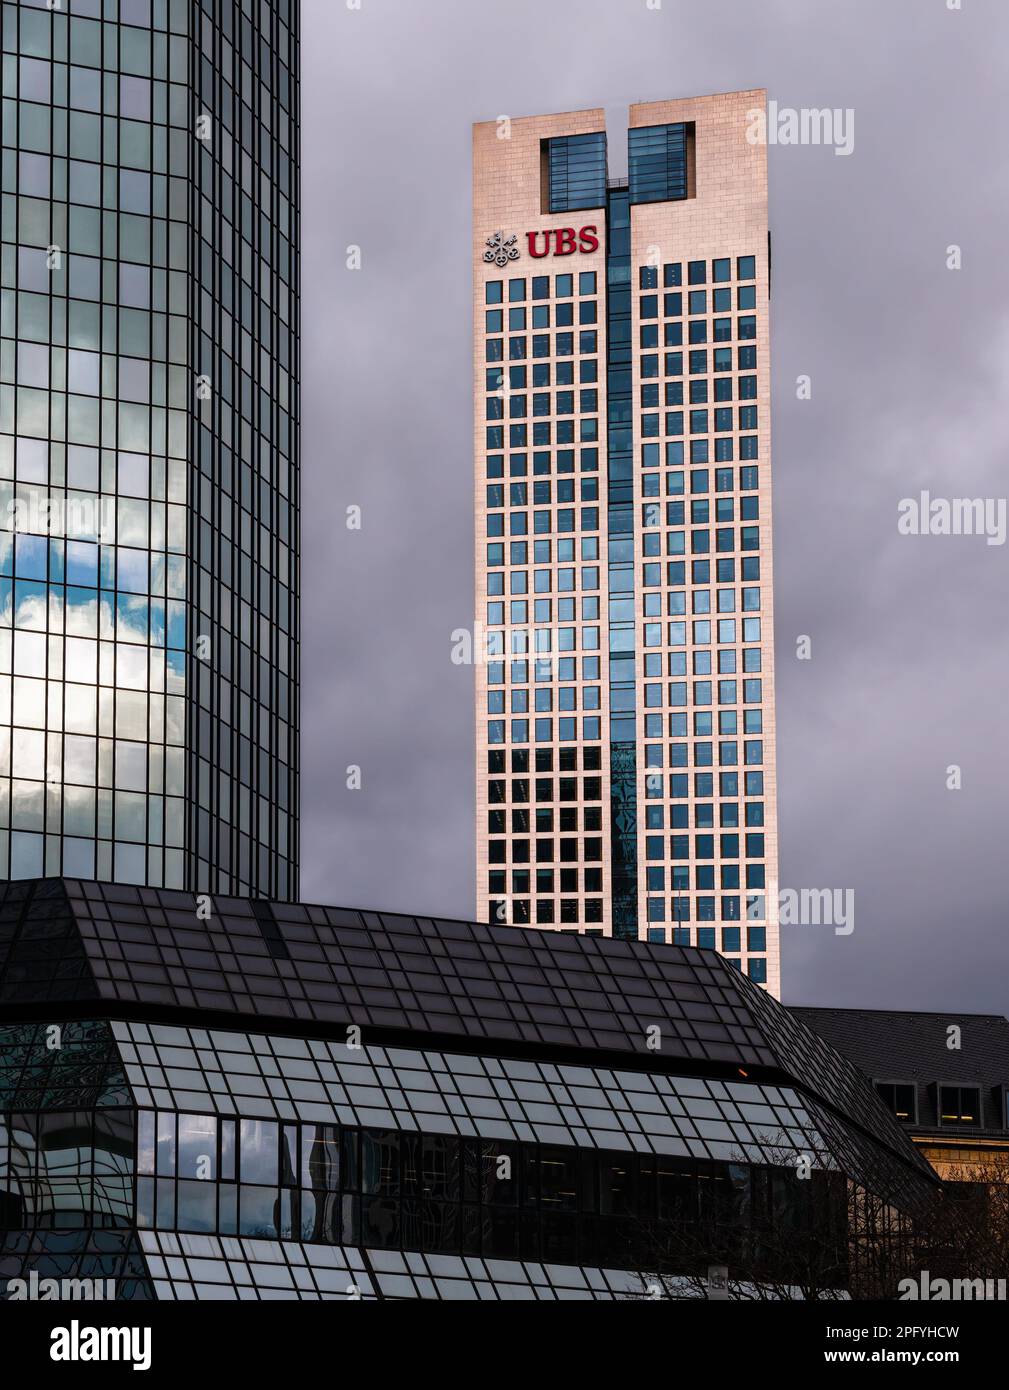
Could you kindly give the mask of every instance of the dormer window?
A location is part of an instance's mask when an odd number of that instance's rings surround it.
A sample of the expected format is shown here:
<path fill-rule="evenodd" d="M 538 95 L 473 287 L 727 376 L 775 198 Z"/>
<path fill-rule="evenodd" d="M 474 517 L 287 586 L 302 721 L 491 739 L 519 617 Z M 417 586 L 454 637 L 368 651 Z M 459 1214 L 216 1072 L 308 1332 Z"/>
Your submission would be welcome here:
<path fill-rule="evenodd" d="M 899 1121 L 906 1124 L 914 1124 L 917 1119 L 917 1096 L 915 1083 L 911 1082 L 876 1081 L 874 1084 L 878 1094 L 893 1116 Z"/>
<path fill-rule="evenodd" d="M 939 1108 L 939 1121 L 941 1125 L 964 1127 L 980 1127 L 982 1123 L 980 1089 L 976 1087 L 940 1084 L 938 1088 Z"/>

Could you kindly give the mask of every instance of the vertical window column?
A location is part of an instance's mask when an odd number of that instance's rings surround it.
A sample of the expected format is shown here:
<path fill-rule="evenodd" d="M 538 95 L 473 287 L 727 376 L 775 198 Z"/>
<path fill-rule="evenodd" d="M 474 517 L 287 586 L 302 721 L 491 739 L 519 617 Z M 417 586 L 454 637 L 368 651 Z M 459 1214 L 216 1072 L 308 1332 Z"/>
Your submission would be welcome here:
<path fill-rule="evenodd" d="M 638 938 L 635 679 L 633 464 L 630 250 L 630 207 L 627 189 L 612 191 L 608 197 L 607 276 L 608 530 L 610 741 L 611 794 L 612 932 L 615 937 Z"/>

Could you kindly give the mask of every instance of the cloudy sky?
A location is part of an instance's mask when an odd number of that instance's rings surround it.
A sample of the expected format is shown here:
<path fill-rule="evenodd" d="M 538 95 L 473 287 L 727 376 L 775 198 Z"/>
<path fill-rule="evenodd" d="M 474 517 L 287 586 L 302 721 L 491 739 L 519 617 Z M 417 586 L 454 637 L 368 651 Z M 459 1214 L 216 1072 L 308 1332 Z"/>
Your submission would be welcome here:
<path fill-rule="evenodd" d="M 1009 862 L 1009 549 L 976 536 L 899 535 L 897 506 L 904 497 L 1004 499 L 1009 425 L 1009 165 L 1005 138 L 1009 66 L 1009 5 L 994 0 L 796 0 L 360 0 L 303 0 L 303 899 L 465 917 L 473 908 L 473 714 L 470 670 L 450 663 L 450 632 L 472 622 L 472 522 L 469 156 L 472 121 L 597 106 L 607 108 L 615 175 L 629 103 L 764 86 L 779 106 L 852 109 L 854 153 L 782 145 L 769 151 L 774 270 L 772 333 L 781 882 L 786 888 L 840 888 L 854 893 L 854 932 L 840 937 L 829 927 L 783 927 L 784 998 L 793 1003 L 1007 1012 L 1009 928 L 1003 872 Z M 796 399 L 797 376 L 812 377 L 812 400 Z M 362 269 L 346 269 L 347 246 L 361 246 Z M 346 508 L 362 508 L 361 530 L 346 529 Z M 796 659 L 798 637 L 811 638 L 812 660 Z M 361 790 L 347 789 L 348 766 L 361 767 Z M 950 766 L 961 768 L 962 788 L 946 789 Z M 952 245 L 961 247 L 962 269 L 946 268 Z"/>

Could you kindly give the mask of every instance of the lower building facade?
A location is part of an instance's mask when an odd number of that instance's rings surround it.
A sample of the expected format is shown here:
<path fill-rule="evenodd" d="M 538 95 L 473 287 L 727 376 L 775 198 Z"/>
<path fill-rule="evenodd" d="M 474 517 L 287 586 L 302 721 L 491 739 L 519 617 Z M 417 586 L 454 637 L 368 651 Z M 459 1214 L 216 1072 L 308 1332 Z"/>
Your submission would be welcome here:
<path fill-rule="evenodd" d="M 7 884 L 0 902 L 0 1298 L 62 1297 L 181 1300 L 598 1299 L 704 1296 L 713 1266 L 784 1288 L 845 1288 L 857 1261 L 852 1212 L 886 1226 L 885 1262 L 896 1269 L 906 1222 L 934 1184 L 926 1166 L 860 1073 L 715 952 L 257 900 L 202 899 L 180 892 L 63 880 Z"/>
<path fill-rule="evenodd" d="M 881 1099 L 940 1177 L 949 1181 L 1009 1184 L 1009 1020 L 1005 1016 L 901 1011 L 794 1007 L 791 1012 L 852 1060 L 874 1085 Z"/>

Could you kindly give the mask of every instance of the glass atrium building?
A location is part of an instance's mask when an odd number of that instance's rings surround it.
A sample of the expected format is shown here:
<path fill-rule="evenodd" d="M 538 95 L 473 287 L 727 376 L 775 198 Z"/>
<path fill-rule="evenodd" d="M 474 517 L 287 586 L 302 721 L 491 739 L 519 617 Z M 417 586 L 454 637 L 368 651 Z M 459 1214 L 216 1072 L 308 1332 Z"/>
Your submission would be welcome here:
<path fill-rule="evenodd" d="M 191 893 L 56 879 L 8 884 L 0 896 L 0 1296 L 21 1296 L 17 1282 L 38 1278 L 113 1280 L 117 1299 L 614 1299 L 646 1296 L 654 1229 L 697 1234 L 707 1254 L 712 1218 L 742 1255 L 756 1241 L 787 1256 L 812 1222 L 830 1238 L 830 1277 L 844 1288 L 866 1244 L 865 1211 L 885 1234 L 887 1269 L 899 1266 L 902 1229 L 934 1185 L 930 1171 L 863 1075 L 714 951 L 249 899 L 214 898 L 211 918 L 200 921 Z"/>
<path fill-rule="evenodd" d="M 2 236 L 0 287 L 0 878 L 66 874 L 198 891 L 294 897 L 298 890 L 298 0 L 25 0 L 3 6 Z"/>

